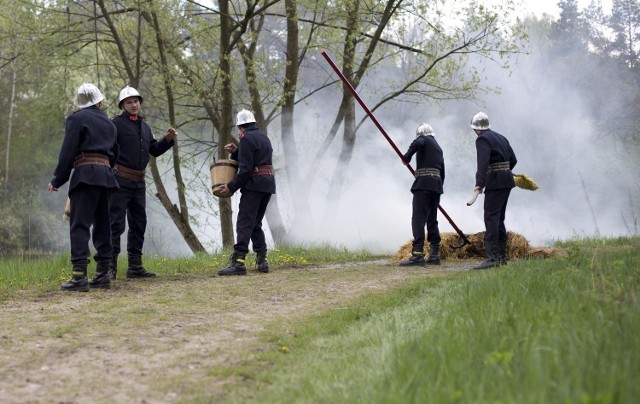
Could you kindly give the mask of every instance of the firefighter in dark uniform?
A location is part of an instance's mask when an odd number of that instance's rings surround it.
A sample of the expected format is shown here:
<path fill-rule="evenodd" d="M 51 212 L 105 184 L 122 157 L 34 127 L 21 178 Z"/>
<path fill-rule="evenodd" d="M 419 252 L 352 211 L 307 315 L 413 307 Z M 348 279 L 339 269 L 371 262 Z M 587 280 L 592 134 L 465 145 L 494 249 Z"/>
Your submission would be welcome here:
<path fill-rule="evenodd" d="M 157 276 L 156 274 L 145 269 L 142 264 L 142 252 L 147 221 L 146 208 L 146 196 L 145 169 L 150 159 L 150 155 L 157 157 L 163 154 L 173 146 L 176 133 L 175 128 L 169 128 L 163 138 L 158 141 L 154 138 L 150 127 L 144 120 L 140 112 L 143 99 L 135 88 L 127 86 L 120 91 L 118 107 L 124 111 L 112 119 L 117 129 L 117 139 L 120 150 L 120 154 L 113 171 L 121 188 L 111 196 L 110 206 L 113 252 L 111 258 L 110 274 L 112 279 L 117 279 L 117 266 L 118 256 L 121 250 L 120 240 L 127 223 L 129 227 L 127 237 L 128 267 L 126 273 L 126 278 L 145 278 Z"/>
<path fill-rule="evenodd" d="M 471 120 L 470 126 L 476 134 L 477 168 L 474 192 L 485 194 L 484 205 L 484 214 L 485 232 L 484 236 L 485 260 L 473 269 L 485 269 L 506 264 L 507 231 L 504 223 L 507 204 L 511 189 L 515 187 L 512 171 L 517 162 L 516 156 L 507 139 L 502 135 L 491 130 L 488 116 L 482 112 L 478 112 Z"/>
<path fill-rule="evenodd" d="M 427 228 L 427 240 L 430 244 L 429 256 L 426 261 L 427 265 L 440 265 L 439 249 L 441 240 L 437 218 L 437 213 L 445 177 L 445 164 L 442 150 L 434 137 L 433 129 L 426 122 L 417 128 L 416 137 L 403 157 L 405 164 L 409 164 L 413 155 L 417 153 L 416 162 L 415 179 L 411 188 L 413 196 L 412 209 L 412 231 L 413 235 L 412 254 L 408 260 L 400 263 L 401 266 L 424 265 L 425 223 Z"/>
<path fill-rule="evenodd" d="M 71 114 L 66 118 L 64 138 L 54 176 L 48 186 L 48 192 L 58 191 L 71 177 L 68 194 L 70 201 L 70 248 L 73 277 L 60 288 L 65 291 L 88 291 L 89 287 L 110 288 L 108 272 L 112 248 L 109 212 L 109 200 L 111 192 L 119 187 L 111 169 L 118 155 L 118 150 L 116 129 L 105 113 L 99 109 L 105 97 L 95 85 L 84 82 L 77 90 L 77 106 L 79 110 Z M 90 283 L 87 277 L 87 269 L 90 254 L 89 241 L 91 237 L 96 253 L 94 257 L 97 267 L 94 279 Z"/>
<path fill-rule="evenodd" d="M 251 112 L 244 109 L 237 114 L 237 126 L 239 130 L 239 148 L 232 144 L 225 145 L 225 151 L 232 153 L 231 158 L 239 162 L 238 171 L 233 181 L 220 187 L 220 196 L 230 196 L 238 190 L 242 193 L 237 217 L 236 230 L 236 242 L 230 265 L 226 268 L 217 272 L 221 276 L 232 275 L 246 275 L 245 258 L 249 250 L 249 244 L 251 240 L 255 254 L 258 272 L 269 273 L 267 258 L 267 246 L 262 225 L 262 221 L 272 194 L 276 192 L 276 187 L 272 163 L 272 146 L 270 140 L 263 131 L 256 126 L 255 118 Z"/>

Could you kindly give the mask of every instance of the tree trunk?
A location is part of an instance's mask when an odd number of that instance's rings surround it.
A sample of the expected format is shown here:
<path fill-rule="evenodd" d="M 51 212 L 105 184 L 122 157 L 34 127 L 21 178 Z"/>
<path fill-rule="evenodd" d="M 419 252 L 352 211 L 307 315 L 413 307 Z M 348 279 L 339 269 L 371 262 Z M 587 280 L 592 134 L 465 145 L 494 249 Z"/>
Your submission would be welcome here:
<path fill-rule="evenodd" d="M 176 137 L 172 150 L 174 173 L 176 181 L 178 197 L 180 206 L 179 210 L 174 204 L 169 207 L 168 201 L 169 199 L 158 171 L 155 159 L 151 159 L 151 165 L 153 176 L 157 191 L 156 195 L 159 199 L 176 224 L 181 234 L 193 252 L 196 253 L 206 251 L 191 228 L 189 221 L 190 217 L 185 194 L 185 186 L 182 175 L 180 165 L 179 143 Z M 162 75 L 166 93 L 170 124 L 174 127 L 176 126 L 175 121 L 174 97 L 170 74 L 168 70 L 168 62 L 165 50 L 165 44 L 156 12 L 152 11 L 151 15 L 160 57 L 162 69 Z"/>
<path fill-rule="evenodd" d="M 285 0 L 285 5 L 287 17 L 286 65 L 281 104 L 281 123 L 282 143 L 284 151 L 284 158 L 287 175 L 291 183 L 296 184 L 300 182 L 298 155 L 296 143 L 293 128 L 293 121 L 298 72 L 299 65 L 298 58 L 298 24 L 296 0 Z"/>
<path fill-rule="evenodd" d="M 5 172 L 5 176 L 3 189 L 8 193 L 10 176 L 9 170 L 10 166 L 10 152 L 11 148 L 12 128 L 13 118 L 15 106 L 15 92 L 17 77 L 17 71 L 15 65 L 15 59 L 10 64 L 11 66 L 12 74 L 10 103 L 8 121 L 7 136 L 6 153 Z"/>
<path fill-rule="evenodd" d="M 157 191 L 155 195 L 168 213 L 185 241 L 193 253 L 206 251 L 204 247 L 199 240 L 193 231 L 189 222 L 189 216 L 184 214 L 169 198 L 163 183 L 154 157 L 151 157 L 149 165 L 155 182 Z"/>
<path fill-rule="evenodd" d="M 233 97 L 231 85 L 231 66 L 230 62 L 231 54 L 231 27 L 229 15 L 229 0 L 219 0 L 220 16 L 220 57 L 219 66 L 221 74 L 221 121 L 219 133 L 218 152 L 218 158 L 221 159 L 227 158 L 223 146 L 232 142 L 232 137 L 228 129 L 233 127 L 232 115 L 233 113 Z M 235 243 L 232 218 L 231 198 L 218 198 L 221 224 L 222 240 L 223 248 L 231 249 Z"/>
<path fill-rule="evenodd" d="M 359 28 L 356 13 L 359 8 L 358 0 L 347 3 L 349 17 L 346 24 L 347 31 L 343 54 L 344 74 L 349 80 L 353 87 L 357 88 L 360 82 L 370 65 L 372 57 L 382 37 L 384 31 L 403 0 L 387 0 L 386 4 L 378 25 L 371 39 L 363 58 L 356 72 L 355 69 L 355 47 L 356 43 L 355 36 Z M 322 145 L 316 153 L 312 167 L 317 166 L 324 157 L 326 152 L 333 141 L 349 109 L 349 104 L 354 105 L 355 101 L 349 89 L 343 85 L 343 97 L 337 114 L 333 124 Z M 349 124 L 345 124 L 343 146 L 340 156 L 341 161 L 348 163 L 351 159 L 351 155 L 355 142 L 357 127 L 355 123 L 355 108 L 353 112 L 354 125 L 352 130 L 345 128 Z M 307 198 L 317 170 L 311 169 L 307 174 L 304 181 L 306 185 L 302 190 Z M 338 177 L 343 176 L 347 167 L 339 162 L 335 171 Z M 342 179 L 338 179 L 332 184 L 333 192 L 342 192 L 337 186 L 342 184 Z"/>
<path fill-rule="evenodd" d="M 268 130 L 262 102 L 262 98 L 258 86 L 258 80 L 254 66 L 254 54 L 257 44 L 254 40 L 259 37 L 256 34 L 248 47 L 242 40 L 238 40 L 238 48 L 241 54 L 245 69 L 245 74 L 250 98 L 253 111 L 258 125 L 268 134 Z M 265 216 L 267 222 L 273 239 L 276 245 L 286 241 L 286 229 L 282 220 L 278 206 L 278 199 L 277 194 L 272 196 L 267 210 Z M 259 30 L 262 25 L 263 19 L 259 18 L 259 22 L 256 29 Z"/>
<path fill-rule="evenodd" d="M 294 128 L 294 110 L 297 90 L 299 66 L 299 36 L 297 6 L 296 0 L 285 0 L 285 5 L 287 20 L 286 65 L 281 104 L 281 132 L 285 166 L 288 182 L 295 191 L 291 193 L 293 201 L 294 216 L 292 226 L 294 228 L 308 228 L 314 224 L 310 221 L 310 216 L 302 212 L 309 212 L 310 208 L 308 197 L 308 192 L 299 192 L 299 188 L 309 186 L 303 182 L 298 157 L 298 153 Z M 283 237 L 287 242 L 289 237 Z"/>
<path fill-rule="evenodd" d="M 341 195 L 345 176 L 344 174 L 351 160 L 356 139 L 355 124 L 355 103 L 354 98 L 347 86 L 343 83 L 343 98 L 338 115 L 344 116 L 344 127 L 342 147 L 332 180 L 330 186 L 329 195 Z M 346 3 L 347 25 L 347 30 L 343 52 L 343 73 L 350 82 L 353 80 L 355 61 L 355 52 L 359 27 L 358 20 L 359 0 Z M 336 200 L 330 200 L 324 216 L 330 215 L 336 208 Z"/>
<path fill-rule="evenodd" d="M 154 158 L 150 158 L 150 166 L 156 189 L 156 195 L 193 253 L 206 251 L 204 247 L 195 234 L 190 225 L 190 218 L 186 200 L 184 183 L 181 173 L 178 141 L 176 141 L 172 150 L 174 172 L 176 180 L 180 208 L 173 204 L 168 196 Z M 175 126 L 174 98 L 165 47 L 165 43 L 157 16 L 153 9 L 144 16 L 150 23 L 154 31 L 161 61 L 163 80 L 167 97 L 167 103 L 169 111 L 169 120 L 171 125 Z M 127 77 L 130 83 L 138 83 L 139 79 L 133 72 L 129 58 L 125 50 L 125 46 L 121 40 L 117 29 L 111 18 L 103 0 L 99 0 L 98 3 L 118 49 L 118 53 L 127 73 Z"/>

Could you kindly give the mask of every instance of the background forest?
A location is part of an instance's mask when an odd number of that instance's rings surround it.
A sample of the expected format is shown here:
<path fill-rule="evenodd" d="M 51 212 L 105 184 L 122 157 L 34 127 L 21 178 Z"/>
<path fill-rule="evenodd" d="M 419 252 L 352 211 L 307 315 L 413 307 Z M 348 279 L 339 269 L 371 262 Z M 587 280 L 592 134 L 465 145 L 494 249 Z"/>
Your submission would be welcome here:
<path fill-rule="evenodd" d="M 68 248 L 68 224 L 61 219 L 68 186 L 51 195 L 46 192 L 62 141 L 65 116 L 75 108 L 75 91 L 81 82 L 93 82 L 105 93 L 107 115 L 118 115 L 117 94 L 126 84 L 136 87 L 144 97 L 143 112 L 157 136 L 169 126 L 178 128 L 178 141 L 172 152 L 152 161 L 147 171 L 149 223 L 145 253 L 171 256 L 222 249 L 234 245 L 233 217 L 238 198 L 218 199 L 211 195 L 209 165 L 213 160 L 227 157 L 221 146 L 235 140 L 234 114 L 244 107 L 252 110 L 273 141 L 278 191 L 266 216 L 271 245 L 322 243 L 389 251 L 410 239 L 410 174 L 322 57 L 323 49 L 332 57 L 403 152 L 408 147 L 420 122 L 430 122 L 444 151 L 448 171 L 442 205 L 464 232 L 482 231 L 482 206 L 465 207 L 474 185 L 475 153 L 469 119 L 480 109 L 488 113 L 493 129 L 508 137 L 520 161 L 514 172 L 530 174 L 543 188 L 535 192 L 513 191 L 507 219 L 508 226 L 538 244 L 572 236 L 638 234 L 640 134 L 636 123 L 640 120 L 639 79 L 640 2 L 631 0 L 613 0 L 611 10 L 603 10 L 598 1 L 581 10 L 575 0 L 559 1 L 560 18 L 518 15 L 519 1 L 506 1 L 495 7 L 445 0 L 348 0 L 326 1 L 286 0 L 188 0 L 0 1 L 0 256 L 34 252 L 65 252 Z M 440 218 L 441 230 L 450 231 L 446 219 Z"/>

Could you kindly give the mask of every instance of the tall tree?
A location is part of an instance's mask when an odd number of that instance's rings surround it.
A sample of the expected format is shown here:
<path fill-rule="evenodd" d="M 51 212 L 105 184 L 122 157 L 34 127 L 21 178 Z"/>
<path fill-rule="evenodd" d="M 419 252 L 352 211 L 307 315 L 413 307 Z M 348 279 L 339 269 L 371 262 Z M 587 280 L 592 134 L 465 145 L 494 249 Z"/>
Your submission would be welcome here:
<path fill-rule="evenodd" d="M 102 14 L 96 17 L 104 19 L 104 23 L 107 27 L 111 37 L 111 41 L 104 45 L 114 44 L 125 72 L 127 82 L 138 87 L 142 79 L 140 65 L 142 44 L 143 40 L 141 26 L 143 19 L 148 23 L 153 34 L 152 39 L 145 42 L 145 48 L 154 49 L 157 53 L 155 69 L 159 74 L 165 91 L 166 107 L 168 111 L 168 123 L 175 127 L 180 127 L 176 121 L 174 93 L 174 82 L 169 71 L 169 62 L 166 48 L 177 45 L 173 43 L 166 43 L 170 41 L 164 35 L 165 27 L 168 23 L 167 17 L 160 21 L 159 15 L 161 11 L 160 2 L 148 1 L 145 9 L 139 8 L 143 3 L 136 2 L 128 9 L 117 7 L 112 10 L 108 9 L 104 0 L 96 0 Z M 179 141 L 176 141 L 172 149 L 174 175 L 179 203 L 179 207 L 171 201 L 157 167 L 155 159 L 151 159 L 150 165 L 156 189 L 156 195 L 188 245 L 193 252 L 201 252 L 206 251 L 191 227 L 189 209 L 186 200 L 186 191 L 180 164 Z M 119 25 L 123 28 L 118 27 L 115 18 L 123 20 Z M 146 60 L 150 62 L 154 59 L 148 54 Z M 127 37 L 131 42 L 125 41 Z"/>
<path fill-rule="evenodd" d="M 636 0 L 613 0 L 612 5 L 612 12 L 608 24 L 614 35 L 614 39 L 610 44 L 608 48 L 609 54 L 618 57 L 628 68 L 638 68 L 639 64 L 638 53 L 640 49 L 640 3 Z"/>

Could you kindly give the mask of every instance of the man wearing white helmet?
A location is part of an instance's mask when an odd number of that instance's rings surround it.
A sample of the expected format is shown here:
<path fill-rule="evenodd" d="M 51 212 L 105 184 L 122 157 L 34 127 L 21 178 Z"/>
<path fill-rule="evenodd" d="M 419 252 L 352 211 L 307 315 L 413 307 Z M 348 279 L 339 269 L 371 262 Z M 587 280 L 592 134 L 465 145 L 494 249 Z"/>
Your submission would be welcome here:
<path fill-rule="evenodd" d="M 128 223 L 127 243 L 128 263 L 126 278 L 143 278 L 154 277 L 155 273 L 146 270 L 142 264 L 142 252 L 147 222 L 146 207 L 146 194 L 145 171 L 151 155 L 157 157 L 163 154 L 173 146 L 176 133 L 175 128 L 169 128 L 162 139 L 158 141 L 154 137 L 151 129 L 140 112 L 143 98 L 135 88 L 126 85 L 120 92 L 118 105 L 123 113 L 111 119 L 117 129 L 120 154 L 113 171 L 120 186 L 120 190 L 112 195 L 110 208 L 113 251 L 109 276 L 112 280 L 117 278 L 117 266 L 118 256 L 121 250 L 120 239 Z"/>
<path fill-rule="evenodd" d="M 89 242 L 91 238 L 96 252 L 94 259 L 97 265 L 96 274 L 107 274 L 112 250 L 109 220 L 109 200 L 111 192 L 119 187 L 111 169 L 118 156 L 118 146 L 116 140 L 116 129 L 105 113 L 100 110 L 104 97 L 98 88 L 90 83 L 84 83 L 77 89 L 77 104 L 78 110 L 72 113 L 66 118 L 64 139 L 53 178 L 48 185 L 48 192 L 55 192 L 71 178 L 68 194 L 71 205 L 70 216 L 70 244 L 72 268 L 72 278 L 60 287 L 65 291 L 88 291 L 90 286 L 87 276 L 87 270 L 90 255 Z M 98 286 L 102 288 L 109 288 L 109 281 Z"/>
<path fill-rule="evenodd" d="M 510 193 L 515 184 L 511 170 L 513 169 L 517 162 L 516 156 L 507 139 L 502 135 L 491 130 L 488 116 L 483 112 L 479 112 L 471 118 L 470 126 L 476 134 L 477 168 L 474 192 L 485 194 L 484 209 L 485 234 L 484 236 L 485 260 L 473 269 L 484 269 L 507 264 L 506 256 L 507 232 L 504 222 L 507 204 Z"/>
<path fill-rule="evenodd" d="M 236 275 L 246 275 L 245 258 L 249 250 L 249 244 L 251 240 L 256 257 L 257 268 L 259 272 L 264 273 L 270 272 L 266 258 L 267 247 L 264 233 L 262 229 L 262 221 L 272 194 L 276 192 L 276 187 L 272 162 L 273 149 L 270 140 L 262 130 L 257 127 L 255 119 L 251 111 L 244 109 L 237 113 L 236 125 L 239 130 L 239 147 L 232 143 L 223 146 L 227 152 L 232 153 L 231 158 L 239 162 L 238 171 L 233 181 L 221 187 L 221 196 L 230 196 L 239 189 L 242 194 L 239 206 L 236 227 L 236 241 L 230 264 L 227 268 L 218 271 L 219 276 Z"/>
<path fill-rule="evenodd" d="M 405 164 L 409 164 L 413 155 L 417 153 L 416 162 L 415 179 L 411 188 L 413 196 L 411 221 L 413 238 L 411 257 L 406 261 L 401 262 L 400 266 L 425 265 L 440 265 L 439 250 L 441 239 L 437 218 L 437 213 L 440 197 L 443 192 L 443 185 L 445 177 L 445 167 L 442 149 L 435 139 L 432 127 L 428 123 L 423 123 L 416 129 L 416 137 L 403 157 Z M 427 228 L 427 240 L 430 244 L 430 250 L 428 260 L 424 260 L 425 224 Z"/>

